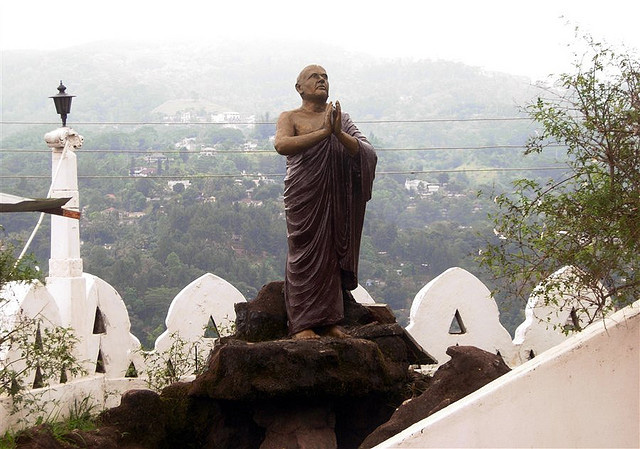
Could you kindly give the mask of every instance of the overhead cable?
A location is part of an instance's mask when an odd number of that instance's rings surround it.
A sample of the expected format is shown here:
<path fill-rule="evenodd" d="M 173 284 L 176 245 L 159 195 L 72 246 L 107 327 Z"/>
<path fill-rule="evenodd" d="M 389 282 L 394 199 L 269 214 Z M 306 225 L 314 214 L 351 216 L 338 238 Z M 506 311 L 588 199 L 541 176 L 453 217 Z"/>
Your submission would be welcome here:
<path fill-rule="evenodd" d="M 273 149 L 252 150 L 234 149 L 227 150 L 223 149 L 218 150 L 216 149 L 193 151 L 167 150 L 103 150 L 105 149 L 91 150 L 88 149 L 82 152 L 85 154 L 96 153 L 125 154 L 146 154 L 151 155 L 155 153 L 168 154 L 174 154 L 194 156 L 204 155 L 208 156 L 213 155 L 238 154 L 266 154 L 277 155 L 278 153 Z M 376 152 L 418 151 L 434 151 L 457 150 L 475 150 L 498 149 L 526 149 L 526 144 L 519 145 L 493 145 L 471 146 L 433 147 L 403 148 L 376 148 Z M 5 153 L 50 153 L 50 150 L 18 149 L 0 149 L 0 154 Z M 547 147 L 561 147 L 564 145 L 556 144 L 548 144 Z"/>
<path fill-rule="evenodd" d="M 173 126 L 180 125 L 219 125 L 223 126 L 234 125 L 242 126 L 265 125 L 276 125 L 276 122 L 269 121 L 261 122 L 244 122 L 228 121 L 220 122 L 202 121 L 176 122 L 154 121 L 125 121 L 103 122 L 84 122 L 80 121 L 72 123 L 75 126 L 79 125 L 86 126 L 100 125 L 109 126 L 117 126 L 115 125 L 130 126 L 159 125 L 169 125 Z M 534 121 L 529 117 L 479 117 L 475 118 L 442 118 L 420 119 L 391 119 L 369 120 L 358 120 L 354 122 L 357 124 L 376 124 L 399 123 L 427 123 L 450 122 L 471 122 L 494 121 Z M 0 121 L 1 125 L 57 125 L 57 122 L 41 121 Z"/>
<path fill-rule="evenodd" d="M 287 174 L 283 173 L 272 173 L 268 174 L 260 173 L 232 173 L 230 174 L 209 174 L 187 175 L 162 175 L 144 176 L 122 175 L 78 175 L 78 179 L 168 179 L 172 180 L 181 179 L 187 180 L 217 178 L 238 178 L 247 177 L 282 178 Z M 488 172 L 540 171 L 557 170 L 565 170 L 569 168 L 564 165 L 552 165 L 554 166 L 534 167 L 498 167 L 476 168 L 454 169 L 411 170 L 401 171 L 377 171 L 375 176 L 382 175 L 408 175 L 444 173 L 465 173 Z M 0 179 L 48 179 L 50 176 L 42 175 L 28 175 L 24 176 L 11 175 L 7 176 L 0 176 Z"/>

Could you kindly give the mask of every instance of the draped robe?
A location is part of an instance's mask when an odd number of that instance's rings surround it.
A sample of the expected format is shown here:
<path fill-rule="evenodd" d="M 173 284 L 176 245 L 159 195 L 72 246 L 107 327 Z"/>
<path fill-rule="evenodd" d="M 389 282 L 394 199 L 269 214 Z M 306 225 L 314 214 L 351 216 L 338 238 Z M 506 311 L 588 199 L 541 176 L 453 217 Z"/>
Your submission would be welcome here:
<path fill-rule="evenodd" d="M 359 146 L 359 153 L 352 157 L 333 134 L 317 144 L 294 155 L 287 156 L 287 172 L 284 183 L 284 201 L 286 214 L 288 245 L 285 282 L 285 299 L 290 333 L 294 334 L 306 329 L 337 324 L 343 318 L 344 312 L 342 289 L 352 290 L 358 287 L 357 273 L 360 243 L 366 203 L 371 197 L 377 157 L 373 147 L 352 122 L 347 113 L 342 113 L 342 130 L 356 138 Z"/>

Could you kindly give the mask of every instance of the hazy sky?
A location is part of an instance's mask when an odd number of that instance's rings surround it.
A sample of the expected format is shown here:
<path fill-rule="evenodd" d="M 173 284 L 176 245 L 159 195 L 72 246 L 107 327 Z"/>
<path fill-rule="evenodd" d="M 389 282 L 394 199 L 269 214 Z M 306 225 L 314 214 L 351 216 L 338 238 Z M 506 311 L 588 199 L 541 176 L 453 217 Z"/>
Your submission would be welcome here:
<path fill-rule="evenodd" d="M 173 0 L 111 0 L 107 2 L 83 0 L 1 0 L 1 49 L 58 49 L 92 41 L 109 39 L 132 40 L 225 38 L 301 38 L 341 45 L 348 49 L 385 57 L 401 57 L 454 60 L 491 70 L 526 75 L 538 80 L 549 74 L 569 70 L 570 52 L 566 45 L 573 41 L 575 24 L 598 39 L 640 50 L 640 0 L 473 0 L 408 1 L 342 0 L 309 1 L 247 0 Z"/>

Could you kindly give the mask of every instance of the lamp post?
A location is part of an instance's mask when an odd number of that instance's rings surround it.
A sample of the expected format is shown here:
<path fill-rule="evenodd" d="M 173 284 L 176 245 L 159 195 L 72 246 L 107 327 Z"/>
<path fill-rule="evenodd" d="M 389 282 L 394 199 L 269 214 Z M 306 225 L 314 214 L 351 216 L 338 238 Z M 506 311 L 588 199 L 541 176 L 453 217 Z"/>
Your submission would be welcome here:
<path fill-rule="evenodd" d="M 65 93 L 66 88 L 63 84 L 61 79 L 59 87 L 56 89 L 60 92 L 54 96 L 48 97 L 53 99 L 56 109 L 57 113 L 61 115 L 62 121 L 62 126 L 66 128 L 66 122 L 67 116 L 70 112 L 72 99 L 75 96 Z"/>
<path fill-rule="evenodd" d="M 51 219 L 51 244 L 47 288 L 58 304 L 63 325 L 72 327 L 77 331 L 85 320 L 84 304 L 86 297 L 86 283 L 83 277 L 83 266 L 80 249 L 79 221 L 60 216 Z M 52 151 L 52 177 L 49 198 L 71 198 L 65 207 L 79 213 L 79 199 L 76 151 L 83 145 L 83 138 L 74 130 L 66 125 L 67 115 L 70 111 L 73 96 L 65 93 L 66 87 L 60 82 L 57 95 L 52 96 L 57 112 L 62 117 L 62 126 L 44 135 L 45 142 Z"/>
<path fill-rule="evenodd" d="M 49 272 L 46 281 L 46 288 L 57 304 L 62 325 L 71 328 L 79 340 L 74 351 L 77 360 L 81 360 L 84 368 L 89 372 L 94 371 L 97 349 L 93 352 L 92 348 L 98 348 L 99 344 L 95 339 L 89 340 L 92 335 L 92 325 L 96 312 L 96 304 L 90 305 L 87 296 L 87 283 L 83 271 L 83 262 L 80 252 L 80 220 L 60 216 L 51 216 Z M 52 177 L 49 198 L 71 198 L 65 207 L 79 213 L 79 195 L 77 171 L 77 158 L 76 151 L 83 146 L 83 137 L 73 129 L 66 126 L 67 115 L 70 111 L 73 96 L 65 93 L 66 88 L 61 81 L 58 89 L 59 93 L 51 97 L 62 120 L 62 126 L 48 133 L 44 137 L 46 143 L 52 152 L 51 159 Z"/>

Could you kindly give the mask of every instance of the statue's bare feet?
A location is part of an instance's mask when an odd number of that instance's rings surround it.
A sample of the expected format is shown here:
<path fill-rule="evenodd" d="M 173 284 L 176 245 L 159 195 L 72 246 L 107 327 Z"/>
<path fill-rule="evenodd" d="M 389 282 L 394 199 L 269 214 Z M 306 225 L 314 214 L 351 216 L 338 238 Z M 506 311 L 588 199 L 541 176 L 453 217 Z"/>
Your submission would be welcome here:
<path fill-rule="evenodd" d="M 346 338 L 350 338 L 350 335 L 347 334 L 341 330 L 339 326 L 335 325 L 333 325 L 324 330 L 323 335 L 330 337 L 339 338 L 343 339 Z"/>
<path fill-rule="evenodd" d="M 319 335 L 315 333 L 312 329 L 306 329 L 297 333 L 292 336 L 293 339 L 303 340 L 314 339 L 319 339 L 320 337 Z"/>

